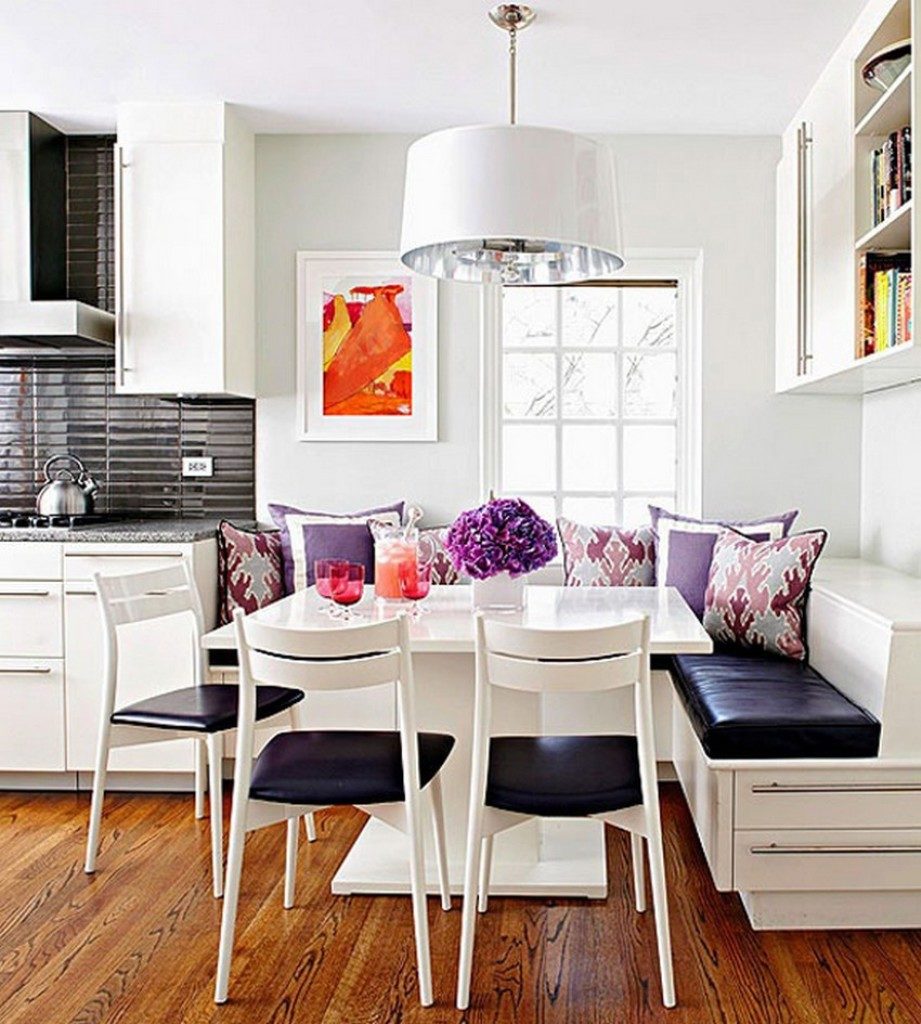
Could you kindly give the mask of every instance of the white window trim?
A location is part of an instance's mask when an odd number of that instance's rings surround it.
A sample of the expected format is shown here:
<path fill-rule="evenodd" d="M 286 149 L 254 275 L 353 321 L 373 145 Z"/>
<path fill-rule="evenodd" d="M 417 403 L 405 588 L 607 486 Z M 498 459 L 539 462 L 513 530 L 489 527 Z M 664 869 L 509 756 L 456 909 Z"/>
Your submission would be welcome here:
<path fill-rule="evenodd" d="M 678 304 L 676 327 L 679 390 L 678 403 L 679 472 L 677 482 L 677 512 L 700 517 L 702 510 L 702 316 L 701 289 L 703 256 L 700 250 L 679 249 L 659 250 L 629 250 L 625 252 L 626 266 L 615 276 L 617 280 L 671 279 L 678 282 Z M 499 488 L 500 412 L 498 399 L 501 377 L 501 285 L 489 285 L 482 288 L 480 305 L 481 329 L 480 487 L 482 501 Z"/>

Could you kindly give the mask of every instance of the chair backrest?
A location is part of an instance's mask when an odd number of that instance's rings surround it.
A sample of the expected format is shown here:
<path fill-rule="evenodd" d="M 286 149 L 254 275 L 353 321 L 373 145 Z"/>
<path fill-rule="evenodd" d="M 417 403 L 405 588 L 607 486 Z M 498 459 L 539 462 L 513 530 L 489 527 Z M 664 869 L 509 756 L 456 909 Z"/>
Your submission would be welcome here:
<path fill-rule="evenodd" d="M 96 573 L 94 577 L 103 621 L 105 640 L 105 664 L 103 713 L 108 716 L 114 708 L 118 671 L 119 627 L 187 613 L 191 617 L 193 678 L 195 684 L 200 686 L 204 677 L 204 654 L 201 644 L 204 620 L 199 594 L 189 562 L 184 558 L 174 565 L 132 574 L 108 576 Z"/>
<path fill-rule="evenodd" d="M 239 696 L 236 759 L 237 784 L 247 789 L 253 754 L 257 684 L 295 687 L 307 691 L 333 691 L 358 689 L 390 683 L 396 686 L 399 699 L 399 726 L 402 742 L 405 792 L 417 793 L 419 788 L 414 689 L 408 619 L 404 616 L 369 624 L 333 625 L 326 629 L 299 629 L 269 625 L 247 617 L 238 609 L 233 613 L 239 660 Z"/>
<path fill-rule="evenodd" d="M 476 668 L 475 749 L 487 746 L 491 704 L 490 691 L 495 687 L 535 693 L 587 693 L 634 688 L 636 733 L 641 743 L 652 742 L 651 695 L 649 649 L 649 618 L 645 617 L 606 626 L 582 629 L 538 629 L 486 618 L 482 614 L 477 617 Z M 598 731 L 589 727 L 586 732 Z"/>

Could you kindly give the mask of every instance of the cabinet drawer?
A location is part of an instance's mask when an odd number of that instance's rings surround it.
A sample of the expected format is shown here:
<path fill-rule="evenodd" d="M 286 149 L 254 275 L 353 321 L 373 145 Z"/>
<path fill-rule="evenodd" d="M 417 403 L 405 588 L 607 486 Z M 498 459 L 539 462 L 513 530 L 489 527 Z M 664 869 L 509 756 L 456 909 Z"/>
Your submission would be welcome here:
<path fill-rule="evenodd" d="M 75 546 L 79 549 L 64 549 L 64 581 L 92 581 L 94 572 L 104 575 L 127 575 L 170 566 L 181 560 L 186 552 L 181 545 L 162 545 L 126 546 L 124 551 L 112 550 L 111 546 L 103 550 L 80 550 L 84 545 Z"/>
<path fill-rule="evenodd" d="M 0 581 L 0 657 L 62 657 L 63 648 L 62 585 L 57 582 L 19 581 Z"/>
<path fill-rule="evenodd" d="M 904 770 L 848 771 L 820 771 L 736 772 L 735 827 L 741 829 L 808 828 L 921 828 L 921 771 Z"/>
<path fill-rule="evenodd" d="M 62 544 L 46 541 L 5 541 L 0 544 L 0 580 L 60 580 L 62 576 Z"/>
<path fill-rule="evenodd" d="M 921 830 L 793 830 L 786 832 L 738 831 L 735 837 L 734 889 L 741 891 L 812 891 L 916 889 L 921 875 Z"/>
<path fill-rule="evenodd" d="M 65 726 L 63 662 L 59 660 L 1 658 L 0 663 L 0 771 L 59 771 L 65 769 Z"/>

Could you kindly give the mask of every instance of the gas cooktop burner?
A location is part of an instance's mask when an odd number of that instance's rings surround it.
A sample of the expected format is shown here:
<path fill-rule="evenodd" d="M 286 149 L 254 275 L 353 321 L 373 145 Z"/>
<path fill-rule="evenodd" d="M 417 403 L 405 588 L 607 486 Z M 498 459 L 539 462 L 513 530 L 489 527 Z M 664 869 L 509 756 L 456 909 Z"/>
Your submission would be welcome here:
<path fill-rule="evenodd" d="M 50 516 L 14 511 L 0 511 L 0 529 L 44 529 L 57 528 L 72 529 L 84 526 L 98 525 L 120 521 L 126 518 L 125 514 L 111 513 L 104 513 L 61 515 L 54 515 Z"/>

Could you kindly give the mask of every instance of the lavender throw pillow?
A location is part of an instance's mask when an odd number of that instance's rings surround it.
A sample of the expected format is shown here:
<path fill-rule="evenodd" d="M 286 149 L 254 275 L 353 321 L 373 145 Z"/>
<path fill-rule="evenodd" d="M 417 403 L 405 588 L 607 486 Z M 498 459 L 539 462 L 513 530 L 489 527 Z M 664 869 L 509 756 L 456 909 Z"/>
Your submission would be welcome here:
<path fill-rule="evenodd" d="M 304 548 L 307 555 L 306 564 L 306 587 L 315 585 L 314 562 L 318 559 L 338 559 L 364 565 L 366 583 L 374 583 L 374 552 L 373 539 L 367 523 L 334 523 L 327 522 L 306 524 L 302 526 Z"/>
<path fill-rule="evenodd" d="M 390 514 L 395 516 L 397 522 L 402 521 L 404 502 L 400 501 L 391 505 L 369 509 L 349 514 L 342 514 L 302 510 L 296 507 L 280 504 L 269 504 L 269 513 L 279 529 L 283 564 L 285 593 L 293 593 L 295 589 L 295 562 L 287 516 L 309 516 L 315 521 L 330 522 L 334 523 L 338 520 L 348 520 L 378 518 Z M 312 577 L 312 559 L 309 566 L 303 567 L 308 571 L 306 575 Z"/>
<path fill-rule="evenodd" d="M 721 532 L 727 527 L 755 541 L 776 540 L 787 536 L 798 514 L 798 510 L 792 510 L 776 516 L 747 521 L 702 520 L 675 514 L 655 506 L 649 506 L 652 525 L 656 533 L 656 581 L 659 586 L 676 586 L 697 618 L 702 619 L 705 606 L 705 595 L 715 543 Z"/>

